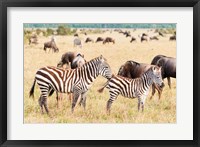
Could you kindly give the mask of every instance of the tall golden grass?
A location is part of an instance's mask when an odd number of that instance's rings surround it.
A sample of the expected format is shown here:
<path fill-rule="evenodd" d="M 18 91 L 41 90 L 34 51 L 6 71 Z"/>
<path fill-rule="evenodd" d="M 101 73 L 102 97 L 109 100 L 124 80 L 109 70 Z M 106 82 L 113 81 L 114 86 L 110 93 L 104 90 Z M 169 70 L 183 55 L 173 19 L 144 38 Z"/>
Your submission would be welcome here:
<path fill-rule="evenodd" d="M 164 81 L 166 85 L 162 93 L 162 97 L 159 101 L 157 92 L 151 101 L 150 99 L 151 90 L 145 104 L 145 108 L 144 112 L 137 112 L 137 99 L 130 99 L 119 96 L 112 106 L 110 115 L 107 115 L 106 110 L 106 104 L 110 94 L 106 88 L 103 93 L 98 93 L 97 91 L 106 81 L 106 79 L 100 76 L 96 79 L 87 93 L 86 110 L 84 111 L 83 107 L 77 105 L 73 114 L 71 112 L 71 103 L 69 100 L 67 95 L 65 94 L 60 108 L 57 108 L 56 103 L 56 98 L 55 93 L 50 97 L 48 99 L 48 107 L 50 111 L 51 117 L 46 114 L 42 114 L 38 103 L 38 99 L 40 95 L 39 87 L 35 86 L 35 99 L 29 98 L 29 92 L 33 82 L 36 71 L 40 68 L 46 66 L 56 66 L 60 59 L 63 53 L 70 51 L 74 51 L 82 53 L 85 55 L 85 59 L 88 61 L 98 56 L 103 55 L 107 60 L 111 67 L 113 73 L 117 74 L 119 67 L 127 61 L 132 60 L 143 63 L 150 63 L 154 56 L 160 54 L 173 57 L 176 57 L 176 41 L 169 41 L 169 34 L 164 37 L 159 37 L 159 41 L 150 41 L 141 43 L 137 35 L 148 31 L 145 29 L 138 29 L 135 31 L 130 30 L 132 35 L 137 38 L 137 42 L 130 43 L 130 36 L 128 39 L 123 35 L 116 32 L 107 32 L 103 34 L 91 34 L 87 36 L 81 34 L 80 37 L 83 43 L 83 48 L 78 47 L 74 48 L 73 43 L 74 36 L 56 36 L 56 41 L 57 45 L 60 50 L 59 53 L 45 53 L 43 49 L 43 43 L 50 40 L 50 38 L 41 36 L 38 39 L 39 44 L 33 45 L 24 44 L 24 123 L 176 123 L 176 80 L 172 78 L 172 89 L 169 89 L 166 78 Z M 111 44 L 113 43 L 103 45 L 102 43 L 84 43 L 86 37 L 89 37 L 95 40 L 98 36 L 105 37 L 114 37 L 116 44 Z"/>

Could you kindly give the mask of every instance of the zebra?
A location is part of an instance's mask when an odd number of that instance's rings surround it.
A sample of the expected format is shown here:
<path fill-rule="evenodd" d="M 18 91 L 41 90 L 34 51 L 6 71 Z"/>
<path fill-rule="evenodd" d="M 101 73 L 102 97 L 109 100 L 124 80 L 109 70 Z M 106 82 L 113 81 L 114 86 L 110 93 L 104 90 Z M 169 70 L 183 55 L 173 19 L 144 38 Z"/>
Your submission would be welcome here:
<path fill-rule="evenodd" d="M 80 95 L 81 97 L 81 102 L 85 111 L 86 101 L 86 93 L 91 85 L 92 82 L 96 79 L 98 75 L 100 75 L 108 79 L 112 78 L 112 74 L 111 69 L 105 58 L 101 55 L 101 56 L 97 57 L 86 63 L 82 66 L 78 68 L 74 69 L 69 69 L 69 70 L 57 68 L 55 67 L 44 67 L 39 69 L 36 73 L 34 81 L 31 89 L 29 95 L 30 93 L 29 97 L 33 96 L 34 98 L 34 88 L 36 81 L 39 86 L 41 93 L 39 100 L 39 104 L 41 108 L 42 114 L 43 112 L 43 106 L 44 106 L 46 113 L 49 114 L 49 111 L 47 107 L 47 97 L 52 95 L 54 91 L 62 93 L 73 93 L 73 99 L 71 111 L 74 112 L 74 108 L 79 97 Z"/>
<path fill-rule="evenodd" d="M 165 86 L 164 85 L 161 74 L 161 67 L 155 66 L 150 67 L 145 73 L 141 75 L 141 77 L 133 79 L 124 77 L 117 75 L 113 75 L 111 79 L 107 81 L 105 85 L 100 89 L 99 88 L 98 92 L 102 93 L 105 87 L 109 89 L 110 97 L 108 101 L 107 102 L 107 113 L 110 114 L 110 109 L 113 102 L 117 97 L 120 94 L 125 97 L 132 98 L 138 98 L 138 111 L 140 111 L 140 106 L 142 106 L 142 112 L 144 109 L 145 100 L 148 94 L 150 87 L 153 83 L 155 83 L 161 87 Z"/>

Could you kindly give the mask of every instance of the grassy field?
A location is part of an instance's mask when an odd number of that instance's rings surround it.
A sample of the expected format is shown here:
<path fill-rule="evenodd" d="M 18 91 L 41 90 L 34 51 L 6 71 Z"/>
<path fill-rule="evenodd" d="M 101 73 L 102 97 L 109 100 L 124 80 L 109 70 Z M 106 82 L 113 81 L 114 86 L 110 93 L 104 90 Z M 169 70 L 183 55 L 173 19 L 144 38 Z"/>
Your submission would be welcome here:
<path fill-rule="evenodd" d="M 176 123 L 176 79 L 172 79 L 172 89 L 169 89 L 166 78 L 164 81 L 166 86 L 164 88 L 161 100 L 158 99 L 158 95 L 157 92 L 151 101 L 150 98 L 151 91 L 147 98 L 144 112 L 137 112 L 137 99 L 130 99 L 119 96 L 112 106 L 110 115 L 107 115 L 106 110 L 106 104 L 109 97 L 108 89 L 105 89 L 103 93 L 98 93 L 97 91 L 106 81 L 106 79 L 100 76 L 96 79 L 89 90 L 87 96 L 86 108 L 85 112 L 83 108 L 77 105 L 73 114 L 71 112 L 71 103 L 68 98 L 68 95 L 65 94 L 60 108 L 58 109 L 56 105 L 56 98 L 55 93 L 50 97 L 48 99 L 48 106 L 51 114 L 51 118 L 46 114 L 41 114 L 40 108 L 38 103 L 38 99 L 40 95 L 39 87 L 35 86 L 35 99 L 29 98 L 29 92 L 33 82 L 36 71 L 43 66 L 56 66 L 60 59 L 63 53 L 70 51 L 74 51 L 82 53 L 85 55 L 85 59 L 88 61 L 98 56 L 103 55 L 107 60 L 112 69 L 113 74 L 117 74 L 119 67 L 127 61 L 132 60 L 143 63 L 150 63 L 154 56 L 161 54 L 172 57 L 176 57 L 176 41 L 169 41 L 169 33 L 164 37 L 159 37 L 159 41 L 150 41 L 141 43 L 137 35 L 148 31 L 144 29 L 138 29 L 135 31 L 130 30 L 132 35 L 137 38 L 137 42 L 130 43 L 130 36 L 128 39 L 123 35 L 116 32 L 106 32 L 102 34 L 89 34 L 86 36 L 81 33 L 80 37 L 83 43 L 87 36 L 96 40 L 97 37 L 114 37 L 116 44 L 111 44 L 113 43 L 103 45 L 102 43 L 84 43 L 82 48 L 73 48 L 73 42 L 74 36 L 56 36 L 56 41 L 57 45 L 60 50 L 59 53 L 44 53 L 43 46 L 44 42 L 49 41 L 50 37 L 39 36 L 38 40 L 39 44 L 33 45 L 24 44 L 24 123 Z"/>

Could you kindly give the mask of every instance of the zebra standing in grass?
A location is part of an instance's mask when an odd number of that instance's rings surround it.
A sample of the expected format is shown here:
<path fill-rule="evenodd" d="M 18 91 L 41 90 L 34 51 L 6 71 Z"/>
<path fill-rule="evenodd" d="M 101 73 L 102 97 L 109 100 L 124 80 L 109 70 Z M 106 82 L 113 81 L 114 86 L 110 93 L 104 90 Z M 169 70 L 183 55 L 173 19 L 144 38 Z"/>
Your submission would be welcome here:
<path fill-rule="evenodd" d="M 96 78 L 99 74 L 108 79 L 109 79 L 113 76 L 112 75 L 110 67 L 105 58 L 102 55 L 88 62 L 79 68 L 66 70 L 65 69 L 61 69 L 54 67 L 44 67 L 38 70 L 36 73 L 33 85 L 30 91 L 30 96 L 33 96 L 34 92 L 34 88 L 36 81 L 39 86 L 41 93 L 41 95 L 39 99 L 39 104 L 43 114 L 43 105 L 47 113 L 49 113 L 49 111 L 47 107 L 47 97 L 52 95 L 54 91 L 56 91 L 62 93 L 73 93 L 74 99 L 73 97 L 72 108 L 72 113 L 74 110 L 74 108 L 79 97 L 80 95 L 81 97 L 81 102 L 85 110 L 86 102 L 86 93 L 88 90 L 91 84 Z"/>
<path fill-rule="evenodd" d="M 109 115 L 110 113 L 110 109 L 113 102 L 117 97 L 120 94 L 125 97 L 132 98 L 138 98 L 138 112 L 140 109 L 140 105 L 142 105 L 142 112 L 144 109 L 145 100 L 148 94 L 150 87 L 153 83 L 155 83 L 160 86 L 163 87 L 164 85 L 161 75 L 161 66 L 160 68 L 157 66 L 153 66 L 147 70 L 141 77 L 133 79 L 127 78 L 120 76 L 116 75 L 114 76 L 109 80 L 107 82 L 102 88 L 97 91 L 102 92 L 105 87 L 109 89 L 110 97 L 110 98 L 107 103 L 107 111 Z"/>

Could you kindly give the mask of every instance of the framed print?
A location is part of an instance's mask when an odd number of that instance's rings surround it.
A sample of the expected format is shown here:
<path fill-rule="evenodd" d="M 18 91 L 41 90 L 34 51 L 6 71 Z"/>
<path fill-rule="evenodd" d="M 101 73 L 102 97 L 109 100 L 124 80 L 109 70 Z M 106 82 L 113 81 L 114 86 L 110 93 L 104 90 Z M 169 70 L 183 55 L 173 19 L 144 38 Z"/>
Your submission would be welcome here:
<path fill-rule="evenodd" d="M 62 146 L 80 146 L 87 145 L 94 146 L 98 145 L 105 146 L 157 146 L 199 146 L 199 95 L 198 91 L 199 85 L 199 10 L 199 1 L 170 1 L 166 0 L 161 2 L 156 0 L 146 1 L 98 1 L 94 2 L 77 0 L 73 1 L 45 1 L 20 1 L 9 0 L 1 2 L 1 43 L 0 62 L 1 66 L 0 109 L 1 146 L 41 146 L 45 145 Z"/>

